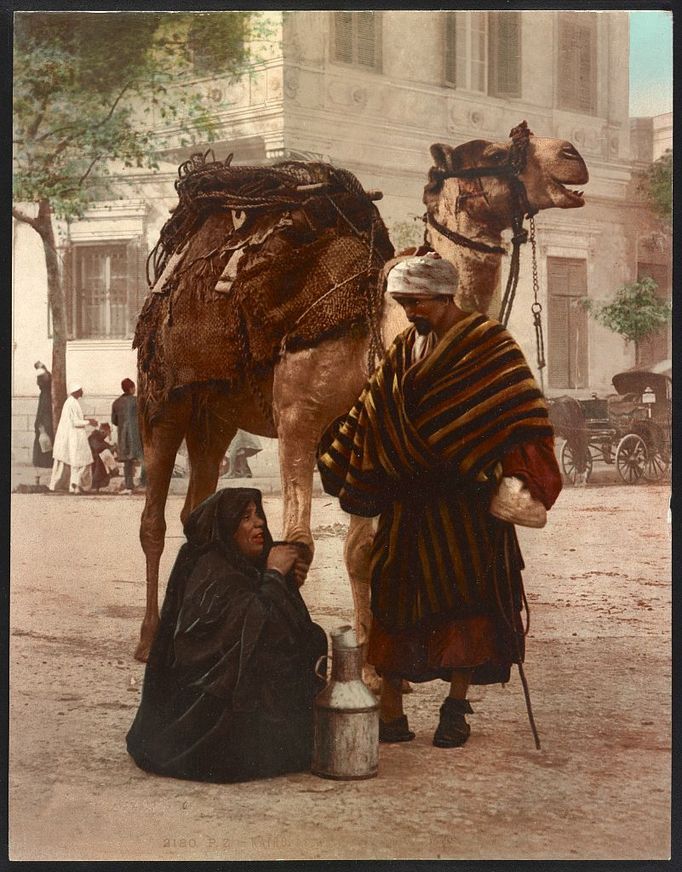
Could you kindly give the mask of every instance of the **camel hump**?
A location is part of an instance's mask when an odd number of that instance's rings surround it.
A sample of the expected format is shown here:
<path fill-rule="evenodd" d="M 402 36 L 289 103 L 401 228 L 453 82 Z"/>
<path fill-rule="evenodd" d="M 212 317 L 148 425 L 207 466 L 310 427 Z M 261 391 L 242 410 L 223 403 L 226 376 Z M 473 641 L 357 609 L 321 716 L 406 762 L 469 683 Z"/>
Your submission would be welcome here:
<path fill-rule="evenodd" d="M 273 366 L 282 350 L 314 346 L 327 337 L 374 323 L 382 304 L 381 267 L 394 254 L 387 230 L 373 202 L 381 192 L 367 191 L 350 171 L 319 162 L 287 161 L 270 166 L 235 166 L 200 155 L 182 167 L 176 185 L 179 203 L 164 226 L 150 259 L 152 288 L 139 319 L 135 342 L 140 370 L 145 373 L 156 397 L 167 397 L 171 390 L 198 382 L 213 381 L 238 386 L 244 377 L 244 363 L 253 371 L 264 372 Z"/>

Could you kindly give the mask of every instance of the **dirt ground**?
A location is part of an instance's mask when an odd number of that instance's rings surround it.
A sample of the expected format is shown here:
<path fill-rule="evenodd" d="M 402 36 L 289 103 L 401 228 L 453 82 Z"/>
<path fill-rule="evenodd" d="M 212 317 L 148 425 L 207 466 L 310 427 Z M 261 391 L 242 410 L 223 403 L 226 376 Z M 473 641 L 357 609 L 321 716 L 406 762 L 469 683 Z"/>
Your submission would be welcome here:
<path fill-rule="evenodd" d="M 446 687 L 442 681 L 416 686 L 405 705 L 417 737 L 412 744 L 381 746 L 379 777 L 363 782 L 333 782 L 305 773 L 239 785 L 211 785 L 158 778 L 139 771 L 126 754 L 124 739 L 139 700 L 143 666 L 131 658 L 144 606 L 143 557 L 136 538 L 142 497 L 12 496 L 10 731 L 10 857 L 15 860 L 366 859 L 643 859 L 668 858 L 670 844 L 671 575 L 667 485 L 591 486 L 564 490 L 544 530 L 519 529 L 526 565 L 525 580 L 532 613 L 525 665 L 543 750 L 535 751 L 517 673 L 507 687 L 472 688 L 472 737 L 464 748 L 445 751 L 430 742 Z M 351 618 L 352 602 L 341 559 L 346 518 L 331 497 L 316 497 L 312 508 L 317 555 L 303 591 L 312 615 L 326 630 Z M 164 581 L 182 540 L 179 495 L 169 500 L 167 545 L 161 566 Z M 273 532 L 279 534 L 281 509 L 278 497 L 268 495 L 265 504 Z"/>

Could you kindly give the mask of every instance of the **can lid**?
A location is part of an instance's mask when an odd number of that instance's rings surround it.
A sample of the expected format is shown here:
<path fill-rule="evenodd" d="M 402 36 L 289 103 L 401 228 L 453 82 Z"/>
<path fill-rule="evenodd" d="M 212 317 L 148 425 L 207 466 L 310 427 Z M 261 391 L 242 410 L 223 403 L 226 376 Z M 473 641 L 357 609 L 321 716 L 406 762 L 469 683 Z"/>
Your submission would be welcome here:
<path fill-rule="evenodd" d="M 333 648 L 344 648 L 357 647 L 358 645 L 356 634 L 351 625 L 345 624 L 332 629 L 330 634 L 332 639 L 332 644 Z"/>

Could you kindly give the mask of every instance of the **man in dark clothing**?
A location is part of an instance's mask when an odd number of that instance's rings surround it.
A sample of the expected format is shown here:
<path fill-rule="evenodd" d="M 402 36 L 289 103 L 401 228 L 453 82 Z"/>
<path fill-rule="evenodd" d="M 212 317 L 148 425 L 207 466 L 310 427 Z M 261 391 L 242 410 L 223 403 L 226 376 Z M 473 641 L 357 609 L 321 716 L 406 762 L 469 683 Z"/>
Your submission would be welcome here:
<path fill-rule="evenodd" d="M 113 455 L 113 447 L 109 440 L 111 436 L 111 426 L 105 422 L 100 425 L 98 429 L 94 430 L 88 437 L 93 457 L 92 489 L 97 492 L 108 485 L 112 475 L 117 474 L 117 464 Z"/>
<path fill-rule="evenodd" d="M 121 384 L 123 394 L 112 404 L 111 421 L 118 431 L 117 448 L 118 458 L 124 462 L 124 487 L 121 493 L 130 494 L 134 491 L 134 470 L 136 461 L 143 461 L 143 450 L 139 430 L 137 410 L 137 402 L 135 394 L 135 383 L 126 377 Z"/>
<path fill-rule="evenodd" d="M 521 610 L 524 599 L 521 575 L 523 564 L 513 525 L 491 514 L 491 500 L 501 482 L 512 476 L 525 482 L 543 512 L 552 505 L 561 487 L 546 405 L 518 346 L 502 325 L 477 312 L 466 313 L 453 302 L 459 276 L 451 263 L 430 255 L 406 259 L 389 273 L 388 290 L 403 307 L 412 326 L 397 337 L 353 408 L 331 426 L 321 441 L 318 465 L 325 490 L 339 497 L 341 507 L 354 515 L 379 518 L 371 556 L 371 597 L 372 619 L 367 658 L 382 676 L 380 739 L 388 742 L 414 739 L 402 709 L 402 679 L 418 682 L 439 678 L 450 682 L 450 693 L 442 706 L 433 744 L 453 748 L 466 742 L 470 729 L 464 715 L 472 711 L 466 695 L 470 683 L 508 682 L 511 664 L 521 664 L 524 654 Z"/>
<path fill-rule="evenodd" d="M 54 438 L 54 431 L 52 413 L 51 384 L 51 374 L 42 362 L 38 361 L 34 365 L 36 372 L 36 379 L 40 392 L 37 412 L 34 425 L 35 435 L 32 459 L 33 465 L 37 467 L 52 468 L 53 462 L 52 449 Z"/>

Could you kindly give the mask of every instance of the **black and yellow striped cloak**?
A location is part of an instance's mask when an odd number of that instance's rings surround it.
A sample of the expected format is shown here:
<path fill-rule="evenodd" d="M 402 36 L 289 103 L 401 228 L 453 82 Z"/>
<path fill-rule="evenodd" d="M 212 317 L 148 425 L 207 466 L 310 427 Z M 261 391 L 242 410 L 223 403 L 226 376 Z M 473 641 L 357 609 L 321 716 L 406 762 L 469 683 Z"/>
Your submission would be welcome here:
<path fill-rule="evenodd" d="M 397 338 L 348 415 L 335 421 L 323 436 L 317 463 L 325 490 L 338 497 L 344 511 L 366 517 L 380 515 L 371 562 L 372 612 L 387 629 L 407 629 L 435 616 L 464 617 L 495 612 L 503 589 L 505 597 L 523 565 L 513 526 L 495 519 L 488 511 L 490 499 L 501 474 L 501 458 L 513 447 L 553 435 L 546 405 L 519 346 L 501 324 L 475 312 L 454 325 L 426 358 L 411 364 L 416 332 L 412 326 Z M 520 596 L 517 590 L 513 597 L 516 607 Z"/>

